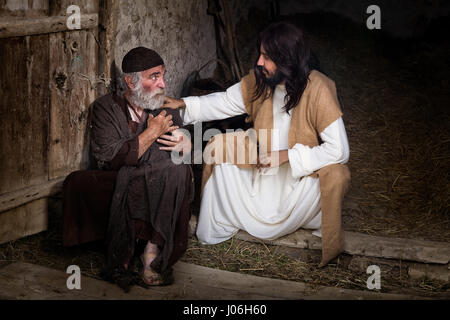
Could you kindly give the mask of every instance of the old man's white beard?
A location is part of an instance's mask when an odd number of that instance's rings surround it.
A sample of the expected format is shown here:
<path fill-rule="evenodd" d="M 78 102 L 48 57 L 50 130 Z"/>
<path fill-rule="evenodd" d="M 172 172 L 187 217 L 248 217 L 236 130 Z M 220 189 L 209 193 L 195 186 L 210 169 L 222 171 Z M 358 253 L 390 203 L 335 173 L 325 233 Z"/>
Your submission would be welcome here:
<path fill-rule="evenodd" d="M 165 96 L 165 90 L 161 88 L 157 88 L 152 92 L 147 92 L 140 86 L 134 90 L 133 90 L 129 98 L 133 104 L 142 108 L 150 110 L 155 110 L 161 108 L 164 102 Z"/>

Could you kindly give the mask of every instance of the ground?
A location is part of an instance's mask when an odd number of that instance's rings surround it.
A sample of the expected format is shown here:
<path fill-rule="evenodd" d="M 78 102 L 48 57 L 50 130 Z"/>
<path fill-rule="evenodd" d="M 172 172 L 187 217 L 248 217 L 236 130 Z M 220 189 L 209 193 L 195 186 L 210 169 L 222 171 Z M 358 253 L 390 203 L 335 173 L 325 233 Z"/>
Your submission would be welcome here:
<path fill-rule="evenodd" d="M 450 242 L 450 178 L 450 114 L 447 109 L 450 100 L 448 94 L 449 81 L 446 75 L 450 70 L 447 60 L 450 52 L 450 40 L 434 36 L 437 25 L 422 39 L 406 40 L 393 39 L 378 31 L 371 31 L 331 14 L 288 16 L 292 22 L 303 24 L 324 72 L 335 81 L 342 108 L 351 150 L 349 165 L 352 175 L 352 186 L 344 202 L 343 219 L 344 229 L 373 235 Z M 425 296 L 437 296 L 450 291 L 448 283 L 423 278 L 416 280 L 410 278 L 407 273 L 408 262 L 403 261 L 354 257 L 345 254 L 325 268 L 316 269 L 321 255 L 319 250 L 292 249 L 247 242 L 235 239 L 213 246 L 202 246 L 192 237 L 187 251 L 182 260 L 200 265 L 267 277 L 299 281 L 317 285 L 366 290 L 366 264 L 372 262 L 384 266 L 382 292 L 408 292 Z M 72 264 L 78 264 L 84 274 L 97 278 L 104 262 L 104 249 L 101 243 L 89 244 L 73 248 L 64 248 L 61 244 L 61 198 L 58 194 L 50 202 L 50 223 L 48 231 L 12 242 L 0 245 L 0 264 L 21 261 L 34 263 L 61 270 Z M 237 36 L 242 52 L 243 65 L 248 69 L 255 58 L 255 46 L 250 41 L 256 28 L 241 21 Z M 199 199 L 197 196 L 191 212 L 198 215 Z M 197 185 L 201 167 L 195 167 Z"/>

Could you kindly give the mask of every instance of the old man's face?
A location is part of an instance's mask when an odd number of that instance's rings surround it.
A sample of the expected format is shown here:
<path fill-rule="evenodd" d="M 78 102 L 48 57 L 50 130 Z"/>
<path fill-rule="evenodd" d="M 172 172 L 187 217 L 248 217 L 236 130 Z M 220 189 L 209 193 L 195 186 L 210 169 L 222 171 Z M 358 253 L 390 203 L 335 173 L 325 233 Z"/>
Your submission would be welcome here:
<path fill-rule="evenodd" d="M 146 70 L 140 73 L 140 77 L 139 81 L 132 86 L 130 86 L 131 92 L 130 97 L 129 97 L 132 103 L 144 109 L 154 110 L 159 108 L 163 105 L 165 96 L 165 88 L 166 84 L 164 79 L 165 69 L 164 64 L 156 67 Z"/>

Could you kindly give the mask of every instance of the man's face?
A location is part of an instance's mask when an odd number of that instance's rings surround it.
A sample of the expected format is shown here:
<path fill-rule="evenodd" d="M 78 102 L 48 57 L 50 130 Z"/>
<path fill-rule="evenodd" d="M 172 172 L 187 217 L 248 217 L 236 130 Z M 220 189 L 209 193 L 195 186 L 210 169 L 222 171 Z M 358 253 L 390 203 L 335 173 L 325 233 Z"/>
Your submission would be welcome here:
<path fill-rule="evenodd" d="M 164 79 L 165 69 L 164 65 L 161 65 L 141 72 L 141 77 L 139 82 L 134 86 L 130 87 L 131 92 L 129 98 L 133 104 L 144 109 L 154 110 L 159 108 L 163 105 L 165 96 L 165 81 Z"/>
<path fill-rule="evenodd" d="M 270 78 L 274 76 L 277 70 L 276 64 L 275 64 L 267 54 L 263 46 L 261 44 L 260 49 L 260 54 L 259 58 L 257 62 L 257 65 L 261 67 L 263 74 L 267 77 L 265 78 Z"/>
<path fill-rule="evenodd" d="M 262 45 L 260 47 L 260 55 L 256 65 L 260 67 L 265 78 L 266 83 L 272 86 L 276 86 L 284 81 L 283 75 L 277 70 L 277 67 L 274 61 L 270 58 Z"/>
<path fill-rule="evenodd" d="M 155 90 L 159 91 L 161 91 L 157 89 L 165 89 L 166 86 L 164 78 L 165 72 L 165 66 L 163 65 L 159 65 L 159 66 L 146 70 L 141 73 L 142 79 L 142 86 L 144 91 L 149 92 L 154 92 Z"/>

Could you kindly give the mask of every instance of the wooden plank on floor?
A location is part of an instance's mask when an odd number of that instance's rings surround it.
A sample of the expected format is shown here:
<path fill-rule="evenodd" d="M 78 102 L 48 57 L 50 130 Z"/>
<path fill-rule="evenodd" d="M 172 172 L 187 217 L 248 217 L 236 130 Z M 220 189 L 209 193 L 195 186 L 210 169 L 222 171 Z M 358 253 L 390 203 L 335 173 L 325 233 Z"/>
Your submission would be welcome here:
<path fill-rule="evenodd" d="M 358 255 L 415 261 L 427 263 L 448 264 L 450 260 L 450 243 L 411 239 L 397 238 L 392 238 L 366 235 L 361 233 L 345 231 L 345 245 L 344 252 L 354 255 Z M 235 236 L 236 239 L 260 243 L 263 242 L 267 244 L 306 249 L 321 249 L 321 239 L 313 235 L 310 230 L 299 229 L 295 232 L 275 240 L 264 240 L 256 238 L 244 231 L 239 231 Z M 197 219 L 194 215 L 190 222 L 191 234 L 195 233 L 197 223 Z"/>
<path fill-rule="evenodd" d="M 30 186 L 22 189 L 10 192 L 0 195 L 0 213 L 4 211 L 12 209 L 20 206 L 32 201 L 53 195 L 61 191 L 65 177 L 56 179 L 37 185 Z"/>
<path fill-rule="evenodd" d="M 399 238 L 392 238 L 366 235 L 361 233 L 345 231 L 345 235 L 346 239 L 345 244 L 345 252 L 354 255 L 362 255 L 387 258 L 407 260 L 429 263 L 448 264 L 450 260 L 450 243 L 411 239 Z"/>
<path fill-rule="evenodd" d="M 17 299 L 21 300 L 36 299 L 42 300 L 49 299 L 167 299 L 198 299 L 207 300 L 230 299 L 234 300 L 245 299 L 253 300 L 286 299 L 424 299 L 422 297 L 334 288 L 321 288 L 314 290 L 310 288 L 304 283 L 266 278 L 230 272 L 179 262 L 174 266 L 175 284 L 164 287 L 152 287 L 147 289 L 136 286 L 132 287 L 129 293 L 124 293 L 118 286 L 93 278 L 82 276 L 80 290 L 67 290 L 66 282 L 69 275 L 61 271 L 27 263 L 18 262 L 7 265 L 0 269 L 0 299 Z"/>
<path fill-rule="evenodd" d="M 0 212 L 0 244 L 40 232 L 46 230 L 48 225 L 48 198 L 44 198 L 35 200 L 24 205 L 4 212 Z"/>
<path fill-rule="evenodd" d="M 438 265 L 424 264 L 414 263 L 409 266 L 408 271 L 408 275 L 412 278 L 420 278 L 425 277 L 430 279 L 448 282 L 450 283 L 450 266 L 442 265 Z"/>

